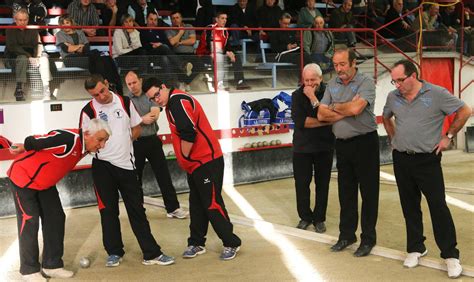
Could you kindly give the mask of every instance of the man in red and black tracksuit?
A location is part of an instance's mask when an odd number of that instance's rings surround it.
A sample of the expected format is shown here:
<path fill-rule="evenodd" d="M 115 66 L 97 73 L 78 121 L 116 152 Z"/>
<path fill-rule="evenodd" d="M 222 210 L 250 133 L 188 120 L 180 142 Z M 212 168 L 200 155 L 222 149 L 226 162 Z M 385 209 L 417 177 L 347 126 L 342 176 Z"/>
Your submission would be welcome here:
<path fill-rule="evenodd" d="M 19 154 L 13 162 L 7 174 L 12 183 L 12 189 L 17 213 L 20 256 L 20 272 L 25 280 L 44 280 L 40 273 L 41 267 L 47 276 L 59 278 L 68 278 L 73 276 L 74 272 L 63 269 L 64 264 L 62 260 L 65 223 L 65 215 L 63 211 L 56 185 L 88 152 L 95 152 L 104 146 L 111 132 L 106 122 L 95 119 L 84 132 L 78 129 L 70 129 L 54 130 L 45 135 L 30 136 L 25 139 L 24 144 L 13 144 L 10 150 L 12 154 Z M 42 264 L 39 263 L 38 231 L 41 218 L 41 222 L 44 241 Z"/>
<path fill-rule="evenodd" d="M 188 240 L 188 247 L 182 256 L 189 259 L 205 252 L 204 246 L 209 222 L 211 223 L 216 233 L 223 242 L 224 248 L 220 258 L 224 260 L 233 259 L 240 248 L 241 242 L 240 238 L 233 233 L 233 227 L 226 210 L 221 193 L 223 181 L 224 163 L 223 156 L 219 142 L 199 102 L 193 97 L 179 89 L 169 89 L 155 78 L 150 78 L 143 84 L 143 91 L 161 107 L 166 107 L 166 113 L 172 136 L 173 145 L 178 163 L 187 173 L 190 190 L 189 200 L 190 204 L 190 236 Z"/>

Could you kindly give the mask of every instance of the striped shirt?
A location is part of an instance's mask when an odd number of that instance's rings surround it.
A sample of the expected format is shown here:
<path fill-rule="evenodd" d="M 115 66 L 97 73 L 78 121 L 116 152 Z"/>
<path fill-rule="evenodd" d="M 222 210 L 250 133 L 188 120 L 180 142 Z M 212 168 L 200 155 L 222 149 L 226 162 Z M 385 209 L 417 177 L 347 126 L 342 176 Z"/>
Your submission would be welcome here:
<path fill-rule="evenodd" d="M 81 4 L 80 0 L 76 0 L 72 2 L 68 5 L 67 11 L 69 15 L 70 15 L 77 25 L 82 26 L 98 26 L 99 24 L 99 16 L 97 11 L 94 5 L 92 4 L 88 5 L 86 9 L 84 10 Z"/>

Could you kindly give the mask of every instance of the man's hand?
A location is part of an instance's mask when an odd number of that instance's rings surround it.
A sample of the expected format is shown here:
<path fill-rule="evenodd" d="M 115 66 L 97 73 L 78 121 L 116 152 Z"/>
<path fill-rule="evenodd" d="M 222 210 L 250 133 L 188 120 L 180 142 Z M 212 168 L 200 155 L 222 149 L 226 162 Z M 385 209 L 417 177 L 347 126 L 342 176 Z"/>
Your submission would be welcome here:
<path fill-rule="evenodd" d="M 154 42 L 156 43 L 151 43 L 151 44 L 153 48 L 157 48 L 161 46 L 163 44 L 159 42 Z"/>
<path fill-rule="evenodd" d="M 231 62 L 235 62 L 236 61 L 235 54 L 231 51 L 227 51 L 226 54 L 230 60 Z"/>
<path fill-rule="evenodd" d="M 39 59 L 35 57 L 29 57 L 29 61 L 31 65 L 38 67 L 39 65 Z"/>
<path fill-rule="evenodd" d="M 94 29 L 82 29 L 84 33 L 88 36 L 96 36 L 96 30 Z"/>
<path fill-rule="evenodd" d="M 409 29 L 410 27 L 410 26 L 407 22 L 403 21 L 402 22 L 402 28 L 405 29 Z"/>
<path fill-rule="evenodd" d="M 315 92 L 316 86 L 305 85 L 303 89 L 303 92 L 308 99 L 309 99 L 312 103 L 314 99 L 315 100 L 317 101 L 317 99 L 315 95 Z"/>
<path fill-rule="evenodd" d="M 298 45 L 295 43 L 291 43 L 287 45 L 287 50 L 290 50 L 296 48 Z"/>
<path fill-rule="evenodd" d="M 14 145 L 13 143 L 9 149 L 10 153 L 16 155 L 21 153 L 25 151 L 24 145 L 20 143 L 15 143 Z"/>
<path fill-rule="evenodd" d="M 449 146 L 451 142 L 451 139 L 446 136 L 443 136 L 438 144 L 435 147 L 437 156 L 440 152 L 441 152 L 447 149 Z"/>

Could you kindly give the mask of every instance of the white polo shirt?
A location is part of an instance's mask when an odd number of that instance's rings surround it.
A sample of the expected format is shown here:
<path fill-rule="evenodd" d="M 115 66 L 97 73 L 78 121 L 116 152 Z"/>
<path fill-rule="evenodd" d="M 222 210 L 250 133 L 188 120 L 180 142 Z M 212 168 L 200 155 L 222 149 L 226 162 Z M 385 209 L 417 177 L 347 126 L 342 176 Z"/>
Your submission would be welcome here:
<path fill-rule="evenodd" d="M 115 166 L 129 170 L 134 170 L 134 162 L 133 147 L 131 137 L 131 129 L 141 123 L 142 119 L 135 108 L 132 102 L 130 102 L 130 118 L 124 108 L 120 99 L 116 94 L 113 94 L 113 99 L 111 103 L 105 104 L 100 104 L 94 99 L 92 99 L 92 105 L 98 118 L 107 121 L 112 131 L 112 134 L 106 143 L 104 148 L 98 151 L 94 156 L 95 158 L 109 162 Z M 87 128 L 90 119 L 87 114 L 83 112 L 81 128 Z"/>

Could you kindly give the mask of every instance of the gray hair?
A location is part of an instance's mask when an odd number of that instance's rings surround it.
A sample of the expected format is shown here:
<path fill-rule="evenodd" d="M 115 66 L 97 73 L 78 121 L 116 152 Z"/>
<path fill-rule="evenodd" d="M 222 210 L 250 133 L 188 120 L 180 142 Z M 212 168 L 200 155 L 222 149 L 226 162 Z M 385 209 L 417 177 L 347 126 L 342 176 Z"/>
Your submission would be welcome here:
<path fill-rule="evenodd" d="M 88 135 L 93 135 L 99 131 L 104 130 L 110 137 L 112 134 L 112 132 L 110 127 L 107 122 L 103 120 L 98 118 L 91 119 L 86 129 L 84 129 L 84 132 L 87 132 Z"/>
<path fill-rule="evenodd" d="M 315 63 L 312 63 L 305 65 L 303 69 L 303 73 L 306 72 L 310 71 L 316 74 L 317 76 L 322 77 L 322 71 L 319 65 Z"/>
<path fill-rule="evenodd" d="M 25 14 L 29 19 L 29 14 L 28 10 L 24 8 L 19 8 L 21 9 L 16 10 L 13 12 L 13 16 L 14 18 L 19 14 Z"/>

